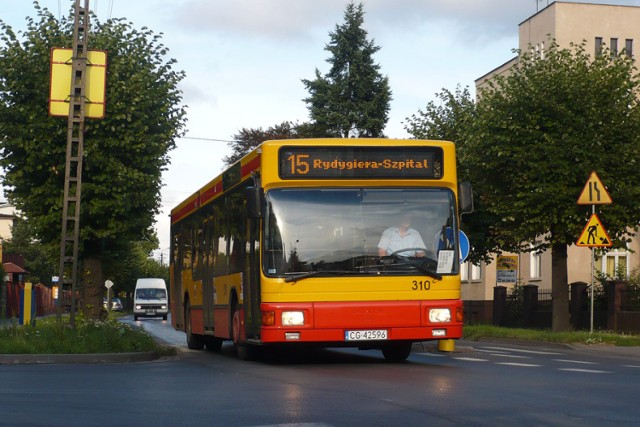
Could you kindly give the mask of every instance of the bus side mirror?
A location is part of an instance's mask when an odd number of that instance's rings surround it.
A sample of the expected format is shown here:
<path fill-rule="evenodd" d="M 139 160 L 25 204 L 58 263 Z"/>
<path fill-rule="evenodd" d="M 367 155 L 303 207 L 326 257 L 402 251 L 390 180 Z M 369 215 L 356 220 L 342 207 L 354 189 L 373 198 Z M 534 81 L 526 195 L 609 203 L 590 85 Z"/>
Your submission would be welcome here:
<path fill-rule="evenodd" d="M 474 211 L 473 195 L 471 183 L 467 182 L 460 182 L 459 185 L 458 192 L 460 212 L 461 214 L 470 213 Z"/>
<path fill-rule="evenodd" d="M 245 195 L 247 203 L 247 210 L 249 218 L 262 218 L 263 213 L 263 209 L 264 203 L 263 204 L 264 195 L 263 191 L 260 187 L 250 186 L 245 189 Z"/>

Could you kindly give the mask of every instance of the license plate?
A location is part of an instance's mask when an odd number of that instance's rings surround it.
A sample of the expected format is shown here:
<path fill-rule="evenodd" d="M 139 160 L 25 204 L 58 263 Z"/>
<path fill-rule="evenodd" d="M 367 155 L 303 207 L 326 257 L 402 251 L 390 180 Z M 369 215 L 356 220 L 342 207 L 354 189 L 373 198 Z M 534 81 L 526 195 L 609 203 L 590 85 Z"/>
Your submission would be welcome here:
<path fill-rule="evenodd" d="M 156 311 L 154 310 L 147 310 L 146 309 L 145 314 L 152 315 L 156 314 Z"/>
<path fill-rule="evenodd" d="M 345 333 L 345 341 L 357 341 L 380 340 L 388 340 L 388 330 L 346 330 Z"/>

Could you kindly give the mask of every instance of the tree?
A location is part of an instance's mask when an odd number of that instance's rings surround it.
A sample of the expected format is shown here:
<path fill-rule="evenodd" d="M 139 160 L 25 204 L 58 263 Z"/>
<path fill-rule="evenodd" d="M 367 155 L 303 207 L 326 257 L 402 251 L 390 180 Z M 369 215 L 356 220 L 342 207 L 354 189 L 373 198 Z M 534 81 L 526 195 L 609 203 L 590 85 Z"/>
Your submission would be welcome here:
<path fill-rule="evenodd" d="M 157 277 L 162 278 L 169 284 L 169 272 L 167 267 L 151 257 L 151 253 L 157 246 L 157 241 L 150 242 L 145 240 L 144 242 L 134 242 L 133 244 L 124 246 L 121 251 L 114 251 L 110 252 L 109 256 L 120 262 L 107 262 L 112 268 L 106 269 L 104 275 L 114 283 L 112 290 L 112 295 L 114 296 L 123 294 L 127 296 L 131 296 L 135 288 L 136 280 L 143 277 Z"/>
<path fill-rule="evenodd" d="M 383 77 L 379 71 L 381 67 L 373 62 L 373 56 L 380 48 L 374 45 L 373 41 L 367 40 L 367 33 L 362 27 L 364 20 L 364 11 L 363 4 L 349 3 L 346 8 L 343 25 L 336 25 L 335 31 L 330 33 L 330 43 L 324 48 L 333 55 L 327 60 L 331 65 L 330 71 L 323 77 L 316 68 L 314 80 L 301 80 L 311 95 L 305 101 L 318 136 L 349 137 L 381 137 L 388 120 L 389 105 L 392 98 L 387 77 Z"/>
<path fill-rule="evenodd" d="M 33 232 L 31 229 L 31 223 L 20 217 L 16 217 L 13 221 L 11 232 L 11 238 L 5 241 L 3 251 L 7 253 L 23 255 L 25 263 L 24 267 L 28 272 L 28 281 L 35 283 L 51 284 L 51 277 L 58 274 L 58 260 L 54 258 L 59 255 L 59 246 L 50 245 L 46 246 L 39 242 L 33 239 Z"/>
<path fill-rule="evenodd" d="M 543 58 L 525 53 L 507 76 L 494 78 L 487 89 L 482 91 L 476 109 L 477 116 L 472 134 L 464 146 L 464 170 L 468 172 L 477 198 L 493 222 L 487 225 L 488 248 L 517 252 L 546 249 L 552 249 L 552 267 L 553 329 L 557 331 L 569 329 L 568 298 L 567 248 L 577 240 L 591 212 L 591 206 L 580 206 L 575 203 L 592 170 L 596 170 L 614 201 L 613 205 L 600 207 L 598 213 L 612 239 L 619 245 L 624 245 L 638 229 L 640 214 L 640 167 L 640 107 L 638 103 L 640 84 L 631 59 L 624 54 L 616 56 L 607 52 L 595 58 L 585 53 L 585 44 L 571 45 L 569 49 L 560 49 L 554 42 Z"/>
<path fill-rule="evenodd" d="M 474 184 L 473 179 L 480 179 L 477 174 L 472 174 L 469 168 L 470 163 L 466 158 L 469 154 L 465 147 L 467 143 L 471 138 L 476 118 L 476 105 L 467 87 L 463 89 L 458 86 L 454 92 L 444 89 L 435 95 L 439 102 L 430 101 L 424 109 L 405 119 L 405 130 L 416 139 L 427 139 L 448 140 L 456 143 L 458 173 L 460 181 L 469 181 Z M 490 262 L 492 253 L 496 248 L 488 238 L 488 225 L 492 224 L 497 218 L 484 209 L 480 198 L 476 198 L 474 212 L 470 215 L 465 215 L 462 219 L 463 230 L 470 236 L 471 248 L 468 259 L 471 263 Z"/>
<path fill-rule="evenodd" d="M 414 137 L 420 139 L 430 139 L 447 140 L 457 143 L 466 140 L 475 116 L 475 104 L 468 89 L 457 86 L 455 92 L 444 89 L 435 95 L 440 102 L 429 101 L 424 111 L 419 109 L 418 113 L 406 118 L 405 130 Z"/>
<path fill-rule="evenodd" d="M 233 141 L 227 145 L 234 151 L 223 159 L 225 165 L 229 166 L 241 159 L 245 155 L 262 143 L 267 140 L 287 139 L 299 137 L 298 126 L 290 122 L 286 121 L 271 127 L 266 130 L 259 128 L 256 129 L 242 128 L 237 134 L 233 135 Z"/>
<path fill-rule="evenodd" d="M 103 277 L 102 259 L 118 243 L 149 240 L 154 236 L 152 226 L 160 205 L 161 173 L 169 162 L 168 152 L 175 146 L 175 139 L 180 136 L 185 124 L 185 109 L 180 105 L 182 97 L 177 85 L 184 76 L 183 71 L 174 71 L 175 59 L 166 60 L 167 48 L 160 43 L 161 36 L 146 28 L 138 30 L 123 19 L 110 19 L 105 22 L 94 24 L 88 40 L 88 48 L 108 51 L 106 118 L 102 120 L 87 120 L 85 127 L 84 163 L 80 222 L 83 266 L 80 272 L 84 289 L 85 312 L 89 316 L 98 318 L 101 305 Z M 27 30 L 19 37 L 8 25 L 0 22 L 0 165 L 6 171 L 3 180 L 8 198 L 27 218 L 38 239 L 45 244 L 60 242 L 67 121 L 61 118 L 49 117 L 47 113 L 49 86 L 49 60 L 51 47 L 72 46 L 73 18 L 63 18 L 59 21 L 36 1 L 35 7 L 39 21 L 27 18 Z"/>

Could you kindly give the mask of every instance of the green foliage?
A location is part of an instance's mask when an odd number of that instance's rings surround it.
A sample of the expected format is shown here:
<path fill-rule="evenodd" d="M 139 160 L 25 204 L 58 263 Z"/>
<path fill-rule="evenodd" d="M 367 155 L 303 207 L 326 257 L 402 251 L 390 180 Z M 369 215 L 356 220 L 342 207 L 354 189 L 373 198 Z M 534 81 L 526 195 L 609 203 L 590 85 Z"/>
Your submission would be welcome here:
<path fill-rule="evenodd" d="M 173 147 L 184 125 L 185 108 L 180 107 L 181 95 L 176 86 L 185 74 L 172 70 L 175 60 L 164 60 L 167 50 L 159 41 L 160 37 L 147 29 L 137 30 L 120 18 L 94 25 L 89 40 L 90 49 L 108 51 L 106 118 L 102 120 L 87 120 L 85 127 L 85 141 L 81 215 L 82 240 L 91 243 L 84 248 L 101 249 L 106 241 L 118 239 L 137 239 L 150 235 L 155 213 L 159 212 L 161 173 L 169 161 L 168 153 Z M 28 18 L 28 27 L 21 40 L 7 25 L 1 23 L 0 71 L 0 164 L 5 170 L 4 185 L 8 187 L 7 196 L 28 218 L 38 237 L 44 242 L 59 241 L 60 235 L 67 120 L 48 116 L 49 70 L 50 48 L 71 45 L 72 19 L 57 20 L 47 9 L 41 9 L 35 1 L 40 22 Z"/>
<path fill-rule="evenodd" d="M 435 95 L 438 101 L 430 101 L 424 109 L 406 119 L 404 129 L 415 138 L 422 139 L 452 140 L 456 145 L 457 151 L 458 174 L 461 181 L 470 181 L 475 185 L 474 179 L 477 179 L 477 174 L 471 174 L 469 170 L 470 161 L 465 158 L 471 154 L 465 149 L 466 144 L 472 137 L 476 116 L 476 106 L 467 87 L 463 89 L 458 86 L 454 92 L 444 89 Z M 473 214 L 462 216 L 462 227 L 472 242 L 468 260 L 476 265 L 482 262 L 490 262 L 494 246 L 488 246 L 488 229 L 485 224 L 495 222 L 495 216 L 482 207 L 482 199 L 476 198 L 474 202 L 475 209 Z"/>
<path fill-rule="evenodd" d="M 3 250 L 5 253 L 18 254 L 24 256 L 25 268 L 28 272 L 26 280 L 35 283 L 40 283 L 51 285 L 51 277 L 58 274 L 59 241 L 49 245 L 45 245 L 33 238 L 34 234 L 30 222 L 20 217 L 16 217 L 13 221 L 11 236 L 3 245 Z"/>
<path fill-rule="evenodd" d="M 261 128 L 254 129 L 242 128 L 237 134 L 233 135 L 233 141 L 227 145 L 232 149 L 232 153 L 223 159 L 225 165 L 230 166 L 263 142 L 267 140 L 271 140 L 286 139 L 300 137 L 298 130 L 298 126 L 290 122 L 286 121 L 264 130 Z"/>
<path fill-rule="evenodd" d="M 552 249 L 552 287 L 554 294 L 553 322 L 556 332 L 569 326 L 567 309 L 567 247 L 575 242 L 590 214 L 590 206 L 578 206 L 576 201 L 592 171 L 597 171 L 615 204 L 599 207 L 598 213 L 615 245 L 624 246 L 638 230 L 640 190 L 640 133 L 639 78 L 631 58 L 606 52 L 595 58 L 586 53 L 584 43 L 561 50 L 554 41 L 542 57 L 524 52 L 508 73 L 493 78 L 480 93 L 474 110 L 468 97 L 458 91 L 455 95 L 445 92 L 439 96 L 444 105 L 440 107 L 430 103 L 425 111 L 410 119 L 407 129 L 416 135 L 457 136 L 460 178 L 473 183 L 476 213 L 464 217 L 472 248 L 470 259 L 474 262 L 503 251 L 522 252 Z"/>
<path fill-rule="evenodd" d="M 475 117 L 475 103 L 472 99 L 468 88 L 457 86 L 455 92 L 444 89 L 435 95 L 439 102 L 430 101 L 424 110 L 419 110 L 418 113 L 406 118 L 405 130 L 415 138 L 422 139 L 450 140 L 458 144 L 467 140 Z"/>
<path fill-rule="evenodd" d="M 109 278 L 114 284 L 111 290 L 111 296 L 128 295 L 132 295 L 135 288 L 136 280 L 141 277 L 157 277 L 165 279 L 165 283 L 169 283 L 169 277 L 168 266 L 159 264 L 161 263 L 151 257 L 151 253 L 157 246 L 157 239 L 147 241 L 140 241 L 125 245 L 121 245 L 119 251 L 111 251 L 105 260 L 108 267 L 104 272 L 105 278 Z"/>
<path fill-rule="evenodd" d="M 160 208 L 161 173 L 169 163 L 169 151 L 175 147 L 175 139 L 181 135 L 185 124 L 185 108 L 181 106 L 182 96 L 177 86 L 184 76 L 184 72 L 174 70 L 175 59 L 166 59 L 168 49 L 160 43 L 161 36 L 146 28 L 139 30 L 123 19 L 110 19 L 92 25 L 88 43 L 90 50 L 107 50 L 106 116 L 103 120 L 88 119 L 85 125 L 82 188 L 80 249 L 84 257 L 100 261 L 103 255 L 128 242 L 152 239 L 154 218 Z M 72 46 L 73 17 L 58 20 L 47 8 L 41 8 L 36 0 L 34 4 L 38 19 L 28 18 L 26 32 L 18 34 L 0 20 L 0 165 L 6 173 L 1 179 L 8 198 L 27 218 L 35 238 L 46 246 L 60 241 L 67 130 L 67 119 L 48 116 L 49 72 L 51 47 Z M 93 277 L 91 287 L 102 283 L 101 277 Z"/>
<path fill-rule="evenodd" d="M 36 324 L 22 326 L 14 324 L 0 328 L 0 354 L 76 354 L 138 352 L 161 351 L 160 347 L 154 339 L 142 329 L 135 328 L 115 320 L 99 321 L 88 320 L 80 315 L 76 320 L 76 328 L 72 329 L 60 324 L 53 318 L 37 319 Z"/>
<path fill-rule="evenodd" d="M 577 343 L 593 345 L 599 345 L 604 344 L 620 346 L 640 346 L 640 336 L 619 334 L 603 331 L 595 332 L 591 333 L 587 331 L 565 332 L 560 333 L 543 330 L 508 328 L 487 325 L 464 326 L 464 338 L 470 340 L 478 340 L 495 338 L 536 341 L 555 343 Z"/>
<path fill-rule="evenodd" d="M 364 20 L 364 4 L 349 3 L 346 8 L 343 25 L 336 25 L 335 31 L 330 33 L 330 41 L 325 48 L 332 56 L 327 60 L 331 65 L 329 72 L 323 77 L 316 68 L 314 80 L 301 80 L 311 95 L 304 100 L 308 106 L 315 136 L 347 137 L 381 137 L 388 120 L 389 104 L 392 98 L 387 77 L 380 75 L 380 66 L 373 61 L 373 55 L 380 49 L 367 39 L 367 33 L 362 27 Z"/>
<path fill-rule="evenodd" d="M 616 204 L 601 207 L 599 213 L 611 237 L 619 244 L 629 241 L 629 229 L 637 229 L 637 219 L 640 215 L 640 187 L 636 184 L 640 178 L 640 110 L 638 103 L 639 87 L 632 60 L 623 55 L 592 58 L 584 51 L 584 44 L 564 50 L 553 44 L 542 59 L 524 53 L 509 77 L 497 77 L 480 96 L 473 138 L 465 146 L 465 162 L 482 204 L 498 221 L 488 225 L 494 250 L 530 251 L 529 244 L 534 244 L 534 249 L 545 249 L 555 245 L 572 245 L 581 233 L 591 208 L 577 205 L 576 200 L 592 170 L 596 170 Z"/>

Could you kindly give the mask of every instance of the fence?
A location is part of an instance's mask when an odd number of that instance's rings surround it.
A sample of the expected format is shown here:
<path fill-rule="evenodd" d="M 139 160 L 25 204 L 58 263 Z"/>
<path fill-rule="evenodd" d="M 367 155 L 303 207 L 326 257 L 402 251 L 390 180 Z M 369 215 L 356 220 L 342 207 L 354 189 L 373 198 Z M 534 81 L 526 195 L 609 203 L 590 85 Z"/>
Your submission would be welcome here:
<path fill-rule="evenodd" d="M 32 288 L 34 289 L 36 310 L 36 316 L 41 316 L 55 314 L 56 310 L 56 307 L 52 289 L 42 284 L 37 284 Z M 4 284 L 6 294 L 5 303 L 6 305 L 2 311 L 4 314 L 5 318 L 14 318 L 19 316 L 21 308 L 20 305 L 20 295 L 24 288 L 24 284 L 8 282 Z"/>
<path fill-rule="evenodd" d="M 502 286 L 494 287 L 494 301 L 464 301 L 465 319 L 466 324 L 492 324 L 500 326 L 547 329 L 552 327 L 552 306 L 553 302 L 551 289 L 539 290 L 537 285 L 525 285 L 510 290 Z M 596 288 L 594 295 L 593 324 L 595 329 L 622 332 L 640 332 L 640 290 L 622 281 L 610 281 L 605 284 L 604 288 Z M 572 326 L 577 330 L 589 330 L 591 323 L 590 297 L 587 283 L 577 282 L 570 285 L 568 309 Z"/>

